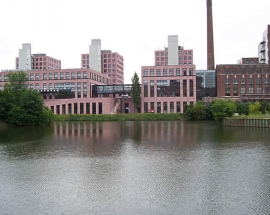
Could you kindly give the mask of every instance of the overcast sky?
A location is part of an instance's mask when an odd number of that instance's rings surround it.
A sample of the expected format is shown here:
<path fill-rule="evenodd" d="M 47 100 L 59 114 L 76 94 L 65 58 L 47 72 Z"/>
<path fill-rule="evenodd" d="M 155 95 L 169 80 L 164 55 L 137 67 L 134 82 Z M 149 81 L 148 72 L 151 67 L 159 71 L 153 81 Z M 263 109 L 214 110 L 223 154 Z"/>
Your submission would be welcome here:
<path fill-rule="evenodd" d="M 33 0 L 2 0 L 0 6 L 0 69 L 15 69 L 15 59 L 23 43 L 31 43 L 32 53 L 45 53 L 49 56 L 62 60 L 62 68 L 77 68 L 81 66 L 80 62 L 81 54 L 89 52 L 89 47 L 92 39 L 100 38 L 102 49 L 115 51 L 124 56 L 125 83 L 131 83 L 131 78 L 136 70 L 140 77 L 141 67 L 154 65 L 154 50 L 163 49 L 167 44 L 167 35 L 178 35 L 179 44 L 185 48 L 194 50 L 194 62 L 197 69 L 206 69 L 206 0 L 138 0 L 134 1 L 126 0 L 45 0 L 41 1 Z M 256 57 L 258 44 L 262 41 L 262 35 L 270 21 L 270 0 L 212 0 L 213 8 L 214 41 L 215 47 L 215 64 L 235 63 L 242 57 Z"/>

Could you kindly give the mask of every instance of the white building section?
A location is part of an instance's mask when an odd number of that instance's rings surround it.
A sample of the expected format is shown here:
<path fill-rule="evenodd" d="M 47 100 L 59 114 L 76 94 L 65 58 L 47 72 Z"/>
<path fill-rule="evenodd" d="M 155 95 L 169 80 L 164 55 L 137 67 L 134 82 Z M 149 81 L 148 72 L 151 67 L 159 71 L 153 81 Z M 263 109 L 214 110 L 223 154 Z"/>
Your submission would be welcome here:
<path fill-rule="evenodd" d="M 89 47 L 89 66 L 91 69 L 101 73 L 102 68 L 101 67 L 101 40 L 99 39 L 92 39 L 91 41 L 91 45 Z"/>
<path fill-rule="evenodd" d="M 31 67 L 32 64 L 31 61 L 31 45 L 30 43 L 26 43 L 22 45 L 22 49 L 19 49 L 19 70 L 23 70 L 24 71 L 33 69 Z"/>
<path fill-rule="evenodd" d="M 178 36 L 176 35 L 172 35 L 168 36 L 168 65 L 178 65 Z"/>

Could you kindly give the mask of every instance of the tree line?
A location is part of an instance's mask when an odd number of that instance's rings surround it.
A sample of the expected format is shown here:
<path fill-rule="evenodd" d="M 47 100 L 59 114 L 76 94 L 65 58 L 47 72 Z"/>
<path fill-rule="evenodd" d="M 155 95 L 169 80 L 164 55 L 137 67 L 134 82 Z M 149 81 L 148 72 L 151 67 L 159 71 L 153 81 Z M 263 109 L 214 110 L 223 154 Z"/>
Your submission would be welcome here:
<path fill-rule="evenodd" d="M 250 103 L 244 103 L 237 101 L 233 101 L 226 99 L 216 99 L 211 104 L 207 106 L 203 105 L 202 101 L 198 101 L 195 105 L 186 105 L 184 108 L 184 112 L 188 119 L 191 120 L 213 120 L 222 121 L 223 118 L 228 117 L 232 117 L 234 113 L 238 113 L 240 115 L 256 115 L 265 114 L 269 112 L 270 110 L 270 105 L 268 102 L 264 101 L 258 102 L 258 101 Z"/>

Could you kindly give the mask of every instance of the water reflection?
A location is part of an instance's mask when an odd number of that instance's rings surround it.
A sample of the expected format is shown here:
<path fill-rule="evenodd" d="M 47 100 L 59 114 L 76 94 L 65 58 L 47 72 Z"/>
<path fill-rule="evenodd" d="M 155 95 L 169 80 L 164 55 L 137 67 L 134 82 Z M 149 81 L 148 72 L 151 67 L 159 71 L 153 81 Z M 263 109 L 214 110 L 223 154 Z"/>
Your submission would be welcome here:
<path fill-rule="evenodd" d="M 224 127 L 212 122 L 190 122 L 177 121 L 173 122 L 59 122 L 48 128 L 17 128 L 0 125 L 0 214 L 175 214 L 270 214 L 269 176 L 270 168 L 270 146 L 268 129 L 261 129 Z"/>

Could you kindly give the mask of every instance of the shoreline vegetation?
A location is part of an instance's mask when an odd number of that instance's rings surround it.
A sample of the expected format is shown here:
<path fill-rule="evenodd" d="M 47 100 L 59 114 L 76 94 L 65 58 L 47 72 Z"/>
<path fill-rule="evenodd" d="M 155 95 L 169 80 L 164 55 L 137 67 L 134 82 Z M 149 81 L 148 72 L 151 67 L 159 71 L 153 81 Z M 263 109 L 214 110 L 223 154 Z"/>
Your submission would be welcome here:
<path fill-rule="evenodd" d="M 187 119 L 184 113 L 139 113 L 135 114 L 91 114 L 87 115 L 83 114 L 67 115 L 55 115 L 54 120 L 55 121 L 170 121 L 185 120 Z"/>

